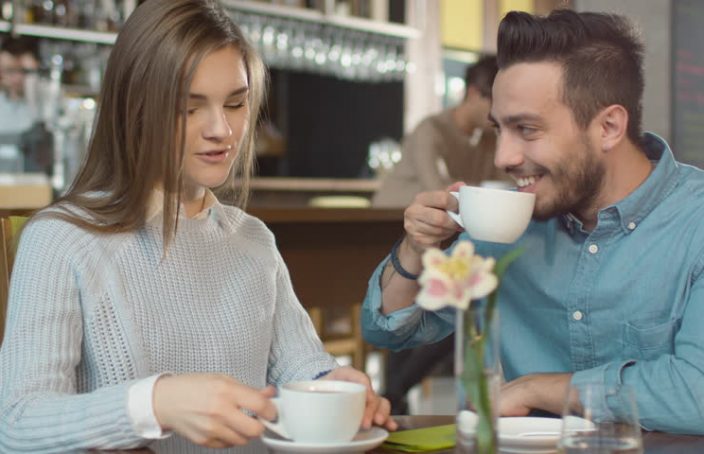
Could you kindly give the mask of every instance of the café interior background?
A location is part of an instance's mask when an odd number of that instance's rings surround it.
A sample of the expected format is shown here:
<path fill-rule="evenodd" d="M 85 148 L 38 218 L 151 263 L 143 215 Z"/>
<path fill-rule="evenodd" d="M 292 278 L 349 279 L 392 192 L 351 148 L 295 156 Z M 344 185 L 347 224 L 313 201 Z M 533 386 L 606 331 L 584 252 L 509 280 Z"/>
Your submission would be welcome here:
<path fill-rule="evenodd" d="M 402 136 L 426 116 L 454 103 L 462 96 L 464 67 L 483 53 L 494 51 L 496 26 L 505 12 L 516 9 L 545 14 L 555 7 L 569 7 L 581 10 L 610 10 L 626 14 L 640 23 L 647 42 L 645 114 L 645 127 L 680 145 L 695 139 L 699 104 L 690 102 L 691 92 L 678 93 L 677 78 L 662 68 L 677 68 L 678 40 L 686 41 L 688 29 L 673 30 L 673 18 L 704 13 L 704 6 L 693 0 L 570 0 L 281 0 L 261 1 L 227 0 L 222 2 L 261 53 L 270 69 L 270 94 L 265 115 L 259 125 L 257 153 L 259 177 L 355 179 L 375 180 L 400 158 L 399 146 Z M 9 34 L 34 36 L 40 40 L 41 71 L 32 82 L 27 95 L 53 139 L 54 159 L 50 177 L 55 193 L 59 193 L 70 183 L 88 140 L 104 67 L 117 31 L 139 1 L 135 0 L 0 0 L 0 40 Z M 0 173 L 23 172 L 22 161 L 10 138 L 0 138 Z M 680 150 L 680 158 L 696 163 L 698 151 Z M 677 127 L 672 127 L 679 103 L 683 106 Z M 688 80 L 688 88 L 701 82 Z"/>
<path fill-rule="evenodd" d="M 463 69 L 482 54 L 494 52 L 497 26 L 502 16 L 512 9 L 544 14 L 558 6 L 584 11 L 610 11 L 627 15 L 639 24 L 646 42 L 645 72 L 644 127 L 671 141 L 679 160 L 704 165 L 701 147 L 704 130 L 704 32 L 704 0 L 438 0 L 220 0 L 261 53 L 270 71 L 270 86 L 267 109 L 258 127 L 257 157 L 258 167 L 250 207 L 286 207 L 309 206 L 320 195 L 350 196 L 367 203 L 385 172 L 399 159 L 401 138 L 425 117 L 457 103 L 464 93 Z M 40 72 L 27 76 L 27 100 L 41 122 L 44 140 L 51 145 L 53 161 L 46 175 L 26 172 L 17 135 L 0 135 L 0 211 L 9 214 L 30 212 L 46 204 L 68 187 L 85 152 L 97 106 L 102 74 L 117 32 L 139 0 L 0 0 L 0 41 L 11 35 L 36 37 L 39 41 Z M 425 383 L 435 394 L 423 410 L 411 401 L 411 413 L 449 413 L 454 409 L 451 382 L 438 380 Z M 378 388 L 384 368 L 378 356 L 369 355 L 367 369 Z M 379 259 L 389 249 L 384 239 L 379 239 Z M 365 270 L 355 285 L 363 292 L 367 274 Z M 311 289 L 297 286 L 297 291 L 305 301 Z"/>

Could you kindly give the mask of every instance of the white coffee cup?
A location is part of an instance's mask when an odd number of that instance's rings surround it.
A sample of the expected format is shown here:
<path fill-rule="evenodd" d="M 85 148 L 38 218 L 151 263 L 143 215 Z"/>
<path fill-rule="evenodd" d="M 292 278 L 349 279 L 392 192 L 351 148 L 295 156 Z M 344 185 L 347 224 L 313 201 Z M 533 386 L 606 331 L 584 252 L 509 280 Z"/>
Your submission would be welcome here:
<path fill-rule="evenodd" d="M 515 185 L 511 184 L 511 182 L 504 180 L 482 180 L 478 186 L 486 188 L 498 189 L 511 190 L 515 188 Z"/>
<path fill-rule="evenodd" d="M 502 189 L 471 186 L 461 186 L 458 192 L 450 192 L 459 200 L 459 214 L 448 211 L 451 218 L 467 231 L 472 239 L 500 243 L 513 243 L 524 233 L 531 219 L 535 202 L 535 194 Z"/>
<path fill-rule="evenodd" d="M 278 410 L 278 422 L 274 423 L 262 420 L 266 427 L 284 437 L 298 442 L 309 443 L 338 443 L 351 441 L 360 429 L 365 407 L 366 389 L 363 385 L 357 383 L 327 380 L 317 380 L 287 383 L 279 388 L 279 397 L 272 399 Z"/>

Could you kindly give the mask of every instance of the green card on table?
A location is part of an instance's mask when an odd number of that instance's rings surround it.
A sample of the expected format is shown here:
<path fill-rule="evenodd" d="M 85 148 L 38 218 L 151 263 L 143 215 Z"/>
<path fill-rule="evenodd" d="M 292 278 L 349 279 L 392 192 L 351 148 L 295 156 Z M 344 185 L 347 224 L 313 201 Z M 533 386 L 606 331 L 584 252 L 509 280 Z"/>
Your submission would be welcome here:
<path fill-rule="evenodd" d="M 408 452 L 416 452 L 433 451 L 451 448 L 455 446 L 455 424 L 424 428 L 399 431 L 391 433 L 384 443 L 384 447 L 396 450 Z"/>

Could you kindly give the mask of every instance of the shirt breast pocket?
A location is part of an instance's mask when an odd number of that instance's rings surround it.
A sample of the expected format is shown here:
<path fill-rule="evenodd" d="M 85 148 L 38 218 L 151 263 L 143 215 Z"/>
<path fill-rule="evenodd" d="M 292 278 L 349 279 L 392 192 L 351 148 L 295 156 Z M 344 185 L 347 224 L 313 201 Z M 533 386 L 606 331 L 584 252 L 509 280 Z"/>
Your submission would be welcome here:
<path fill-rule="evenodd" d="M 645 360 L 652 360 L 664 354 L 671 354 L 674 350 L 674 337 L 679 325 L 679 320 L 672 320 L 662 321 L 662 319 L 650 320 L 627 321 L 624 330 L 624 352 L 627 358 L 631 358 Z"/>

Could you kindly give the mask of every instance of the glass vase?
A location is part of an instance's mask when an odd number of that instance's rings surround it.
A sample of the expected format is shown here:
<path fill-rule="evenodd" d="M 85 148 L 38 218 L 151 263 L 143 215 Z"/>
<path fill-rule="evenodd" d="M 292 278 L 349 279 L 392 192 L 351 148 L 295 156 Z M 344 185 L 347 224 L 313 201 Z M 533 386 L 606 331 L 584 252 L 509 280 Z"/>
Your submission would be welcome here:
<path fill-rule="evenodd" d="M 498 402 L 501 379 L 501 371 L 499 357 L 499 333 L 498 312 L 493 306 L 489 310 L 486 301 L 472 301 L 466 310 L 458 309 L 456 319 L 455 346 L 455 379 L 458 404 L 456 453 L 493 454 L 498 452 L 497 426 Z"/>

